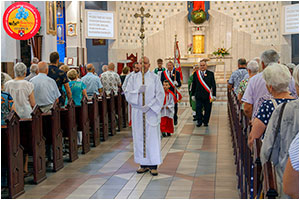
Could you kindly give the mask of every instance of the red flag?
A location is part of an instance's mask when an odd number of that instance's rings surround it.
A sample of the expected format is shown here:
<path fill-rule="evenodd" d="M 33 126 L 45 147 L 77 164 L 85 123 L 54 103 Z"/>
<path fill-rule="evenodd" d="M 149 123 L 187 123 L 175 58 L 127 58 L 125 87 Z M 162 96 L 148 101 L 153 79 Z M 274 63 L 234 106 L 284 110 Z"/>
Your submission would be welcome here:
<path fill-rule="evenodd" d="M 174 66 L 177 72 L 178 71 L 180 74 L 180 79 L 183 80 L 182 69 L 181 70 L 180 59 L 180 53 L 178 45 L 178 41 L 176 41 L 174 51 L 175 59 Z"/>

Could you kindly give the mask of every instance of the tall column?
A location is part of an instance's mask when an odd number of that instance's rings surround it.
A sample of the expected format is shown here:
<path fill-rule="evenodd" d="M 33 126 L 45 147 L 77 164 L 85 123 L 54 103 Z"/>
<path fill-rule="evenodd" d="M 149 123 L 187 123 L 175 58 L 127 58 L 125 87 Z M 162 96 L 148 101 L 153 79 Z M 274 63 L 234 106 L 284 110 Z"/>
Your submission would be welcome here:
<path fill-rule="evenodd" d="M 77 63 L 81 64 L 85 64 L 86 62 L 86 47 L 84 30 L 83 23 L 82 23 L 84 19 L 84 2 L 78 1 L 66 1 L 65 3 L 66 19 L 66 31 L 68 31 L 67 29 L 68 23 L 76 23 L 76 35 L 74 36 L 70 36 L 66 35 L 66 56 L 69 57 L 77 57 L 78 62 L 73 64 L 77 66 Z"/>

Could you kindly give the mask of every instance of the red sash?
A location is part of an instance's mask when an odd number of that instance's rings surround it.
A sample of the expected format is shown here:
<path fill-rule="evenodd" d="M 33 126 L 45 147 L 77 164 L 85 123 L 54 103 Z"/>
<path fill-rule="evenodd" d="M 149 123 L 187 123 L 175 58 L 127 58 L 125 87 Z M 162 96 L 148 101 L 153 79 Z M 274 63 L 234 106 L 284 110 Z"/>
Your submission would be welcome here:
<path fill-rule="evenodd" d="M 169 90 L 167 91 L 165 91 L 165 93 L 164 104 L 162 105 L 165 105 L 169 94 Z"/>
<path fill-rule="evenodd" d="M 165 69 L 165 71 L 163 73 L 165 77 L 169 82 L 170 84 L 174 89 L 175 92 L 176 90 L 177 98 L 174 93 L 170 90 L 169 91 L 174 97 L 174 99 L 175 103 L 176 103 L 182 99 L 182 94 L 176 89 L 175 85 L 172 80 L 167 73 Z"/>
<path fill-rule="evenodd" d="M 211 90 L 205 82 L 202 77 L 200 73 L 200 70 L 197 71 L 197 76 L 200 83 L 209 94 L 209 98 L 211 101 L 212 98 L 212 94 Z"/>

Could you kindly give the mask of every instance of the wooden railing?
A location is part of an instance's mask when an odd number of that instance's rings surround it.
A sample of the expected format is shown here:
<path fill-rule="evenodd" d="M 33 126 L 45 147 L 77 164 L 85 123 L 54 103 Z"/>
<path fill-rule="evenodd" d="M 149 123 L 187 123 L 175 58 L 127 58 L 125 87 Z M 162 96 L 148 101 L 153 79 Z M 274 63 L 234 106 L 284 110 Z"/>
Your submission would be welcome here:
<path fill-rule="evenodd" d="M 228 98 L 228 114 L 230 122 L 231 133 L 232 139 L 232 145 L 235 158 L 236 169 L 236 173 L 238 178 L 238 186 L 240 197 L 244 199 L 249 198 L 255 198 L 261 190 L 265 198 L 276 198 L 278 195 L 277 191 L 276 176 L 274 168 L 271 162 L 267 162 L 263 167 L 260 160 L 260 151 L 262 143 L 260 139 L 255 139 L 252 151 L 248 146 L 248 136 L 250 132 L 251 128 L 250 121 L 248 117 L 244 114 L 240 104 L 236 95 L 233 91 L 227 91 Z"/>

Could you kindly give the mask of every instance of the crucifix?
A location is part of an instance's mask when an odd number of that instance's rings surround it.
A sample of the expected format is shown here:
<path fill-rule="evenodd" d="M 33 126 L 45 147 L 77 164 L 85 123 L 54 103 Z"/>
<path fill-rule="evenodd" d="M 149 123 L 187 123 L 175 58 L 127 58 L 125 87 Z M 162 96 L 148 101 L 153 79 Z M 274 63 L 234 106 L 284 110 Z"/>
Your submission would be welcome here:
<path fill-rule="evenodd" d="M 142 82 L 143 86 L 145 84 L 144 73 L 145 72 L 144 68 L 144 37 L 145 39 L 144 30 L 145 32 L 144 25 L 144 19 L 145 17 L 148 18 L 151 16 L 149 13 L 144 14 L 145 9 L 142 7 L 140 8 L 141 14 L 135 13 L 134 17 L 136 18 L 140 17 L 141 18 L 141 22 L 140 35 L 141 42 L 142 66 Z M 143 157 L 146 158 L 146 116 L 144 112 L 143 115 Z M 142 95 L 143 103 L 143 107 L 145 104 L 145 94 L 143 91 Z"/>

